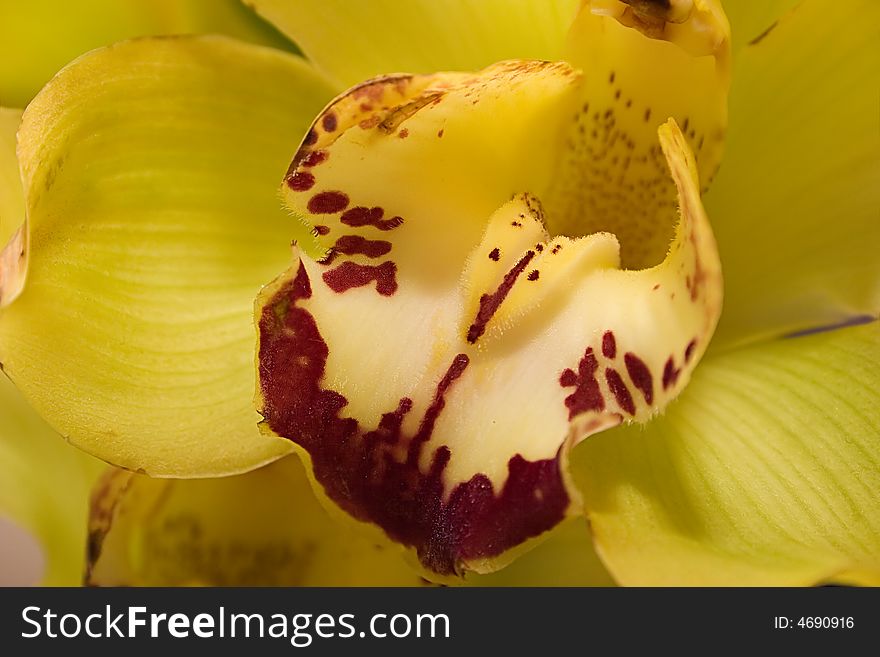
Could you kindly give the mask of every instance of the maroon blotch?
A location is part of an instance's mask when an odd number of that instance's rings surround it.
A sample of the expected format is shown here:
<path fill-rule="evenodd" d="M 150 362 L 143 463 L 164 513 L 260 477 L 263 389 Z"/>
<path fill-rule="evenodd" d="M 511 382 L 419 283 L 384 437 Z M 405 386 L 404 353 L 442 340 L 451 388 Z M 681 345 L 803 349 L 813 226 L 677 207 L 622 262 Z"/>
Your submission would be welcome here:
<path fill-rule="evenodd" d="M 361 254 L 371 258 L 377 258 L 390 252 L 392 247 L 390 242 L 383 240 L 370 240 L 358 235 L 344 235 L 338 239 L 333 248 L 337 252 L 347 255 Z"/>
<path fill-rule="evenodd" d="M 680 374 L 680 370 L 675 367 L 674 361 L 672 356 L 670 356 L 665 363 L 662 379 L 662 383 L 664 390 L 675 384 Z"/>
<path fill-rule="evenodd" d="M 692 356 L 697 343 L 695 338 L 688 343 L 688 344 L 685 350 L 684 354 L 684 358 L 685 364 L 689 362 Z"/>
<path fill-rule="evenodd" d="M 574 391 L 565 400 L 565 404 L 569 411 L 569 421 L 582 412 L 593 411 L 602 411 L 605 407 L 605 402 L 595 375 L 598 368 L 598 362 L 592 348 L 587 348 L 578 365 L 577 374 L 571 369 L 564 370 L 560 376 L 559 382 L 562 387 L 575 387 Z"/>
<path fill-rule="evenodd" d="M 605 373 L 606 382 L 621 408 L 631 415 L 635 415 L 635 404 L 628 388 L 619 373 L 615 370 L 611 368 L 606 368 Z"/>
<path fill-rule="evenodd" d="M 296 171 L 292 176 L 288 177 L 286 183 L 289 188 L 294 191 L 306 191 L 312 188 L 315 182 L 315 176 L 309 172 L 301 171 Z"/>
<path fill-rule="evenodd" d="M 650 370 L 646 364 L 637 356 L 631 352 L 627 352 L 624 356 L 624 361 L 631 380 L 636 388 L 641 391 L 647 404 L 653 404 L 653 378 Z"/>
<path fill-rule="evenodd" d="M 308 154 L 302 162 L 302 165 L 306 167 L 314 167 L 326 161 L 329 157 L 328 151 L 322 150 L 316 150 Z"/>
<path fill-rule="evenodd" d="M 334 132 L 337 128 L 337 118 L 335 114 L 331 112 L 329 112 L 323 116 L 322 121 L 322 126 L 326 132 Z"/>
<path fill-rule="evenodd" d="M 490 252 L 488 257 L 492 260 L 497 262 L 500 258 L 500 250 L 497 248 L 493 248 Z"/>
<path fill-rule="evenodd" d="M 530 281 L 536 281 L 540 278 L 540 274 L 539 270 L 533 270 L 528 274 L 527 279 Z"/>
<path fill-rule="evenodd" d="M 487 324 L 510 291 L 518 277 L 535 255 L 534 251 L 529 250 L 504 277 L 502 281 L 494 293 L 482 295 L 479 301 L 479 308 L 475 320 L 468 329 L 467 340 L 471 344 L 475 343 L 484 332 Z"/>
<path fill-rule="evenodd" d="M 392 296 L 396 291 L 398 286 L 396 279 L 397 266 L 393 261 L 387 261 L 377 265 L 365 265 L 347 261 L 334 268 L 323 273 L 322 277 L 324 281 L 334 292 L 343 293 L 351 289 L 365 286 L 375 281 L 376 285 L 376 291 L 383 296 Z"/>
<path fill-rule="evenodd" d="M 616 358 L 616 340 L 612 331 L 607 331 L 603 334 L 602 343 L 602 352 L 605 357 L 611 359 Z"/>
<path fill-rule="evenodd" d="M 346 211 L 341 218 L 341 222 L 352 227 L 372 226 L 381 230 L 386 231 L 394 229 L 402 225 L 403 219 L 398 216 L 393 217 L 387 220 L 383 219 L 384 213 L 384 209 L 380 207 L 375 207 L 369 208 L 362 206 L 357 206 Z"/>
<path fill-rule="evenodd" d="M 314 214 L 330 214 L 342 211 L 349 205 L 349 198 L 345 193 L 338 191 L 327 191 L 318 193 L 310 199 L 307 205 L 309 211 Z"/>

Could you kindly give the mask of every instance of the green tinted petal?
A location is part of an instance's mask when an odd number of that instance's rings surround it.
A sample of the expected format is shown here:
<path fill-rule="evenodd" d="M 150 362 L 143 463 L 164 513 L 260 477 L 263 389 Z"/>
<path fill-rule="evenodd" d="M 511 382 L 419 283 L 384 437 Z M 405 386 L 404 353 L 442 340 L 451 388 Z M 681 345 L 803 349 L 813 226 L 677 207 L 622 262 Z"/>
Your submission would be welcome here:
<path fill-rule="evenodd" d="M 9 239 L 22 223 L 25 215 L 23 195 L 18 164 L 15 150 L 16 146 L 15 135 L 21 119 L 22 110 L 0 107 L 0 245 L 5 245 Z"/>
<path fill-rule="evenodd" d="M 398 548 L 377 545 L 330 518 L 313 495 L 299 458 L 292 456 L 250 473 L 227 478 L 192 480 L 160 480 L 119 470 L 109 471 L 94 492 L 89 530 L 90 560 L 87 582 L 96 585 L 176 586 L 181 585 L 242 586 L 421 586 L 425 582 L 404 560 Z"/>
<path fill-rule="evenodd" d="M 728 0 L 723 0 L 723 6 L 731 25 L 732 31 L 732 45 L 734 52 L 753 41 L 760 39 L 774 29 L 778 21 L 782 17 L 802 0 Z"/>
<path fill-rule="evenodd" d="M 290 49 L 290 43 L 236 0 L 78 0 L 74 2 L 59 2 L 55 0 L 0 0 L 0 41 L 3 45 L 3 56 L 0 60 L 0 104 L 24 106 L 60 68 L 76 57 L 92 49 L 124 39 L 154 34 L 202 33 L 222 33 L 252 42 Z"/>
<path fill-rule="evenodd" d="M 786 15 L 766 37 L 740 51 L 734 71 L 730 103 L 730 129 L 722 166 L 705 202 L 712 217 L 724 266 L 726 286 L 725 310 L 715 340 L 721 343 L 740 342 L 835 322 L 852 315 L 880 313 L 880 137 L 878 128 L 880 75 L 877 44 L 880 37 L 880 4 L 872 0 L 850 2 L 832 10 L 827 3 L 808 0 Z"/>
<path fill-rule="evenodd" d="M 332 77 L 342 86 L 349 86 L 373 76 L 398 72 L 431 73 L 437 71 L 478 69 L 505 59 L 558 59 L 562 52 L 565 34 L 574 16 L 578 4 L 576 0 L 445 0 L 372 0 L 368 2 L 350 2 L 343 0 L 244 0 L 295 41 L 318 68 Z"/>
<path fill-rule="evenodd" d="M 599 552 L 610 570 L 623 585 L 805 585 L 819 582 L 880 583 L 880 386 L 880 322 L 866 325 L 746 348 L 704 361 L 678 403 L 647 428 L 626 427 L 588 439 L 573 457 Z"/>
<path fill-rule="evenodd" d="M 217 37 L 136 40 L 93 52 L 64 70 L 27 108 L 19 136 L 30 227 L 30 261 L 25 293 L 0 313 L 0 357 L 7 372 L 43 416 L 73 443 L 119 466 L 165 476 L 209 476 L 248 470 L 289 451 L 289 443 L 259 435 L 255 409 L 253 300 L 262 285 L 290 260 L 290 240 L 306 234 L 280 207 L 276 187 L 309 122 L 328 97 L 328 86 L 297 57 Z"/>
<path fill-rule="evenodd" d="M 8 518 L 34 536 L 42 549 L 45 565 L 43 584 L 55 586 L 76 585 L 81 581 L 84 564 L 89 490 L 103 464 L 66 444 L 30 409 L 6 377 L 0 375 L 0 520 Z M 7 563 L 4 568 L 17 567 Z"/>

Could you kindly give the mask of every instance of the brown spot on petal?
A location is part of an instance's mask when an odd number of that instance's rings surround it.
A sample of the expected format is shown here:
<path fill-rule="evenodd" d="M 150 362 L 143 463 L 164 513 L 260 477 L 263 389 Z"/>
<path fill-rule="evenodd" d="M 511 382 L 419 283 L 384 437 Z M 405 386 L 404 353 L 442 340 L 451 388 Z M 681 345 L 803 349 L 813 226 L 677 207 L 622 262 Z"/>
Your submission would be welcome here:
<path fill-rule="evenodd" d="M 630 415 L 635 415 L 635 405 L 630 392 L 622 378 L 618 372 L 610 367 L 605 370 L 605 378 L 610 390 L 614 395 L 620 407 Z"/>
<path fill-rule="evenodd" d="M 602 345 L 602 351 L 604 356 L 610 359 L 614 359 L 616 356 L 616 342 L 615 337 L 612 331 L 607 331 L 603 334 Z"/>
<path fill-rule="evenodd" d="M 504 277 L 496 290 L 491 294 L 483 294 L 479 301 L 479 308 L 476 318 L 467 331 L 467 341 L 473 345 L 485 331 L 486 326 L 513 286 L 516 280 L 534 256 L 536 252 L 529 250 Z"/>
<path fill-rule="evenodd" d="M 692 356 L 697 343 L 696 339 L 692 339 L 688 344 L 685 350 L 684 355 L 684 359 L 685 363 L 689 363 Z"/>
<path fill-rule="evenodd" d="M 337 128 L 337 119 L 336 115 L 332 112 L 327 112 L 322 119 L 322 126 L 326 132 L 334 132 Z"/>
<path fill-rule="evenodd" d="M 571 369 L 564 370 L 560 377 L 560 386 L 565 387 L 575 387 L 575 391 L 570 394 L 565 400 L 565 404 L 569 411 L 569 420 L 584 412 L 591 411 L 602 411 L 605 407 L 605 402 L 595 375 L 598 368 L 598 362 L 592 348 L 587 348 L 584 355 L 578 365 L 577 374 Z"/>
<path fill-rule="evenodd" d="M 326 161 L 329 156 L 329 152 L 325 150 L 316 150 L 308 154 L 302 162 L 302 166 L 309 167 L 314 167 Z"/>
<path fill-rule="evenodd" d="M 339 212 L 345 209 L 349 203 L 349 198 L 345 193 L 337 191 L 328 191 L 319 193 L 312 197 L 309 201 L 307 206 L 309 211 L 314 214 L 331 214 Z"/>
<path fill-rule="evenodd" d="M 396 292 L 398 285 L 396 279 L 397 268 L 395 263 L 391 261 L 384 262 L 379 265 L 364 265 L 347 260 L 335 268 L 323 273 L 322 277 L 324 281 L 334 292 L 343 293 L 351 289 L 366 286 L 375 281 L 376 285 L 376 291 L 383 296 L 391 296 Z"/>
<path fill-rule="evenodd" d="M 398 216 L 385 220 L 383 208 L 379 207 L 368 208 L 363 206 L 357 206 L 345 212 L 339 220 L 348 226 L 355 227 L 372 226 L 384 231 L 392 230 L 403 224 L 403 219 Z"/>
<path fill-rule="evenodd" d="M 303 171 L 296 171 L 293 175 L 287 178 L 287 186 L 294 191 L 306 191 L 312 188 L 315 183 L 315 178 L 313 174 Z"/>
<path fill-rule="evenodd" d="M 653 404 L 653 380 L 651 372 L 647 365 L 637 356 L 631 352 L 627 352 L 624 356 L 624 361 L 631 380 L 636 388 L 641 391 L 647 404 Z"/>

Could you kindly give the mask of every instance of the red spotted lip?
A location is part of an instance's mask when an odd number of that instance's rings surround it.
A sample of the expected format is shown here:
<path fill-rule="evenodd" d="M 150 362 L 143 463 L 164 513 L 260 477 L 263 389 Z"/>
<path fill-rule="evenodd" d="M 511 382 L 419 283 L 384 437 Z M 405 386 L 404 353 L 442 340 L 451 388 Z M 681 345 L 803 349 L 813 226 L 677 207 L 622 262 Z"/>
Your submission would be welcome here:
<path fill-rule="evenodd" d="M 294 440 L 310 454 L 315 477 L 332 500 L 355 518 L 379 525 L 392 540 L 415 549 L 424 568 L 441 576 L 461 574 L 467 562 L 497 556 L 563 521 L 571 502 L 562 477 L 559 457 L 530 462 L 517 453 L 508 460 L 508 477 L 498 492 L 487 475 L 479 473 L 447 490 L 442 476 L 452 455 L 448 446 L 433 444 L 435 422 L 445 410 L 445 395 L 468 370 L 469 357 L 458 353 L 436 386 L 433 399 L 412 436 L 402 430 L 403 420 L 412 409 L 412 401 L 404 397 L 382 417 L 377 427 L 368 428 L 343 413 L 348 400 L 336 391 L 322 387 L 329 349 L 314 318 L 300 303 L 311 297 L 311 281 L 302 263 L 294 277 L 282 285 L 263 307 L 259 321 L 259 372 L 265 425 L 275 434 Z M 420 466 L 424 451 L 434 449 L 426 472 Z"/>

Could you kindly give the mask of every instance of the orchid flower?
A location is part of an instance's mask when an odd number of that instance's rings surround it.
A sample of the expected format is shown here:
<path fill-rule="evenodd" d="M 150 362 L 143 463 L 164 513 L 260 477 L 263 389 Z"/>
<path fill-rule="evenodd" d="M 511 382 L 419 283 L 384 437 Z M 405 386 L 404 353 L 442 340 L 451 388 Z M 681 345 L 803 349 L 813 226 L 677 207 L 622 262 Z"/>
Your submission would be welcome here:
<path fill-rule="evenodd" d="M 306 58 L 224 37 L 147 38 L 122 42 L 84 55 L 57 73 L 22 113 L 3 113 L 4 174 L 18 167 L 24 196 L 16 196 L 16 175 L 1 189 L 0 350 L 2 368 L 50 430 L 8 389 L 8 406 L 29 420 L 3 432 L 40 434 L 23 461 L 58 432 L 76 447 L 115 466 L 93 488 L 88 524 L 67 533 L 87 543 L 86 582 L 94 584 L 232 584 L 609 583 L 638 584 L 880 583 L 880 397 L 880 260 L 880 138 L 876 123 L 880 71 L 872 54 L 880 29 L 877 3 L 855 0 L 836 13 L 815 0 L 745 3 L 707 0 L 375 2 L 252 0 L 253 7 L 299 46 Z M 52 538 L 15 505 L 43 474 L 35 461 L 0 499 L 8 513 L 48 543 Z"/>

